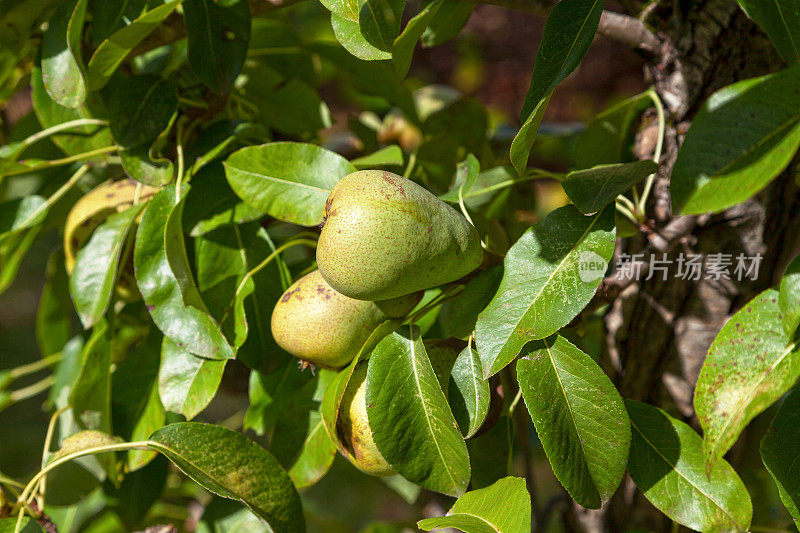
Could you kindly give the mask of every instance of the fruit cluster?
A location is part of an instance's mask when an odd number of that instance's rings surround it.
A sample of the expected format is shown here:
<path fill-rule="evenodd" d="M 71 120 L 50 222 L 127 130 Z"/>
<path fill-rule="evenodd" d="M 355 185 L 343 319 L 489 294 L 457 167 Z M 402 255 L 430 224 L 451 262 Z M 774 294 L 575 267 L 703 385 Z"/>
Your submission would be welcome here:
<path fill-rule="evenodd" d="M 482 261 L 483 253 L 477 231 L 463 216 L 418 184 L 390 172 L 367 170 L 350 174 L 337 183 L 328 197 L 316 256 L 318 269 L 297 280 L 282 296 L 274 308 L 271 323 L 272 333 L 277 343 L 288 352 L 308 363 L 325 368 L 338 369 L 351 363 L 376 327 L 387 319 L 406 317 L 418 303 L 424 290 L 459 279 L 477 268 Z M 345 391 L 337 424 L 337 444 L 342 454 L 361 470 L 374 475 L 388 475 L 394 472 L 373 443 L 365 406 L 366 361 L 357 365 Z"/>

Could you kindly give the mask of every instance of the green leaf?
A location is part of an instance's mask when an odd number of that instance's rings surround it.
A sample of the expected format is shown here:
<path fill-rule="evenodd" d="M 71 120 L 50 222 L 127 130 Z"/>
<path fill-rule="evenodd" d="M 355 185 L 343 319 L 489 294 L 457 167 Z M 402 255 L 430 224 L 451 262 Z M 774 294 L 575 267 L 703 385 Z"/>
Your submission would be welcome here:
<path fill-rule="evenodd" d="M 315 226 L 322 223 L 325 204 L 331 189 L 343 176 L 356 171 L 355 167 L 342 157 L 316 145 L 290 142 L 279 142 L 244 148 L 229 156 L 225 163 L 225 171 L 229 184 L 239 197 L 255 208 L 275 218 L 305 226 Z"/>
<path fill-rule="evenodd" d="M 470 457 L 472 475 L 470 485 L 473 490 L 490 486 L 499 480 L 507 476 L 514 471 L 514 423 L 507 415 L 501 415 L 491 427 L 466 441 Z"/>
<path fill-rule="evenodd" d="M 469 199 L 469 194 L 476 183 L 480 175 L 480 164 L 477 158 L 472 154 L 468 154 L 467 158 L 456 166 L 456 170 L 454 182 L 451 188 L 444 194 L 439 197 L 443 200 L 457 203 Z"/>
<path fill-rule="evenodd" d="M 638 115 L 647 108 L 650 102 L 648 93 L 644 92 L 624 100 L 612 106 L 595 116 L 578 139 L 574 150 L 576 166 L 581 169 L 589 168 L 597 165 L 617 163 L 627 159 L 630 145 L 631 126 Z"/>
<path fill-rule="evenodd" d="M 491 397 L 490 387 L 488 381 L 484 380 L 477 352 L 469 346 L 459 354 L 451 371 L 449 385 L 449 401 L 454 415 L 462 434 L 466 438 L 472 437 L 481 426 L 487 416 Z"/>
<path fill-rule="evenodd" d="M 158 374 L 158 389 L 162 404 L 169 411 L 184 415 L 189 421 L 206 408 L 216 394 L 221 382 L 226 360 L 214 360 L 196 356 L 181 348 L 168 338 L 163 337 L 161 365 Z"/>
<path fill-rule="evenodd" d="M 36 339 L 42 358 L 62 351 L 72 335 L 72 304 L 69 297 L 68 280 L 64 265 L 64 255 L 60 251 L 52 253 L 48 261 L 44 285 L 36 312 Z"/>
<path fill-rule="evenodd" d="M 116 364 L 116 369 L 112 375 L 112 424 L 116 434 L 128 441 L 137 441 L 144 440 L 152 433 L 164 425 L 166 417 L 165 410 L 159 397 L 158 382 L 159 367 L 161 362 L 161 346 L 163 337 L 156 328 L 151 328 L 145 340 L 130 351 L 126 358 Z M 151 451 L 129 450 L 127 454 L 127 471 L 135 471 L 153 460 L 158 455 Z"/>
<path fill-rule="evenodd" d="M 188 422 L 168 425 L 150 436 L 150 446 L 165 455 L 185 473 L 209 491 L 220 496 L 242 502 L 255 514 L 265 520 L 275 533 L 305 532 L 305 522 L 300 498 L 287 473 L 270 453 L 240 434 L 219 426 Z"/>
<path fill-rule="evenodd" d="M 70 293 L 79 317 L 85 329 L 90 328 L 102 318 L 108 308 L 115 289 L 123 248 L 135 219 L 146 204 L 139 204 L 111 216 L 97 228 L 89 241 L 79 252 L 69 281 Z"/>
<path fill-rule="evenodd" d="M 531 531 L 531 499 L 526 487 L 525 478 L 506 477 L 488 487 L 468 492 L 459 498 L 445 516 L 425 519 L 418 522 L 420 529 L 427 531 L 435 529 L 456 528 L 467 533 L 527 533 Z"/>
<path fill-rule="evenodd" d="M 231 88 L 244 63 L 246 56 L 250 37 L 251 25 L 250 10 L 247 0 L 230 0 L 223 3 L 212 0 L 184 0 L 183 7 L 188 36 L 187 49 L 189 64 L 200 80 L 218 94 L 226 94 Z"/>
<path fill-rule="evenodd" d="M 351 164 L 359 170 L 369 168 L 387 166 L 402 166 L 404 162 L 402 149 L 396 145 L 389 145 L 374 152 L 351 161 Z"/>
<path fill-rule="evenodd" d="M 96 47 L 114 32 L 128 25 L 142 13 L 146 6 L 148 0 L 89 0 L 88 9 L 92 16 L 90 33 L 92 44 Z"/>
<path fill-rule="evenodd" d="M 518 175 L 523 176 L 528 163 L 530 152 L 534 142 L 541 122 L 550 99 L 550 94 L 540 101 L 528 119 L 522 125 L 519 131 L 512 141 L 509 154 L 511 162 Z"/>
<path fill-rule="evenodd" d="M 777 290 L 770 289 L 757 296 L 731 317 L 721 330 L 710 347 L 696 384 L 694 396 L 694 407 L 704 434 L 704 444 L 707 464 L 713 464 L 734 444 L 749 421 L 777 400 L 793 386 L 800 374 L 800 351 L 783 329 Z"/>
<path fill-rule="evenodd" d="M 392 49 L 392 58 L 399 76 L 402 78 L 406 76 L 411 65 L 414 48 L 425 30 L 438 11 L 444 0 L 434 0 L 426 5 L 417 15 L 410 19 L 403 31 L 395 40 Z"/>
<path fill-rule="evenodd" d="M 714 463 L 710 471 L 706 470 L 703 458 L 702 440 L 688 425 L 673 418 L 658 408 L 630 400 L 625 401 L 632 428 L 631 448 L 628 465 L 628 470 L 634 482 L 652 504 L 674 521 L 694 530 L 703 532 L 748 531 L 752 514 L 752 505 L 746 488 L 736 473 L 725 460 L 720 460 Z"/>
<path fill-rule="evenodd" d="M 331 13 L 348 20 L 357 23 L 359 19 L 359 0 L 320 0 L 321 2 Z"/>
<path fill-rule="evenodd" d="M 780 283 L 778 301 L 782 316 L 782 321 L 786 334 L 790 339 L 794 338 L 800 324 L 800 254 L 787 266 Z"/>
<path fill-rule="evenodd" d="M 22 518 L 19 529 L 17 529 L 17 516 L 6 518 L 0 518 L 0 533 L 44 533 L 44 529 L 33 519 L 26 516 Z"/>
<path fill-rule="evenodd" d="M 30 228 L 43 222 L 47 214 L 48 208 L 47 199 L 41 196 L 35 195 L 31 195 L 0 203 L 0 237 L 10 232 Z"/>
<path fill-rule="evenodd" d="M 158 6 L 146 12 L 127 25 L 117 30 L 100 44 L 94 52 L 87 65 L 87 80 L 90 90 L 98 90 L 105 86 L 130 52 L 154 30 L 180 5 L 182 0 L 175 0 Z"/>
<path fill-rule="evenodd" d="M 615 200 L 617 196 L 627 191 L 648 176 L 656 171 L 658 166 L 655 162 L 647 160 L 630 163 L 623 163 L 597 166 L 589 169 L 570 172 L 562 183 L 564 190 L 579 210 L 585 214 L 593 214 Z"/>
<path fill-rule="evenodd" d="M 369 361 L 366 383 L 366 396 L 367 412 L 375 443 L 383 456 L 400 475 L 424 488 L 453 496 L 463 495 L 469 482 L 470 470 L 468 452 L 427 355 L 418 331 L 402 328 L 380 342 L 375 348 Z"/>
<path fill-rule="evenodd" d="M 511 248 L 505 258 L 503 278 L 496 294 L 488 306 L 478 317 L 475 334 L 477 349 L 480 355 L 485 378 L 498 372 L 515 358 L 526 342 L 547 337 L 569 323 L 586 305 L 595 293 L 613 253 L 615 242 L 614 207 L 610 206 L 594 216 L 583 216 L 572 206 L 565 206 L 552 212 L 541 222 L 529 229 Z"/>
<path fill-rule="evenodd" d="M 138 229 L 134 249 L 134 264 L 137 283 L 153 320 L 162 332 L 180 347 L 196 355 L 214 359 L 229 359 L 234 357 L 234 351 L 222 334 L 219 324 L 208 314 L 191 277 L 183 241 L 181 214 L 186 196 L 185 192 L 176 203 L 175 187 L 166 187 L 149 200 Z"/>
<path fill-rule="evenodd" d="M 120 151 L 119 154 L 123 168 L 128 176 L 137 181 L 149 186 L 160 187 L 168 184 L 173 180 L 174 170 L 174 165 L 168 159 L 161 157 L 153 157 L 150 147 L 146 144 Z"/>
<path fill-rule="evenodd" d="M 42 38 L 41 63 L 45 89 L 52 99 L 60 105 L 70 108 L 76 108 L 85 102 L 87 92 L 81 60 L 81 38 L 86 9 L 87 0 L 70 0 L 62 2 L 52 17 Z"/>
<path fill-rule="evenodd" d="M 378 325 L 365 342 L 348 367 L 339 372 L 329 385 L 323 397 L 320 410 L 329 436 L 334 439 L 337 434 L 336 424 L 343 396 L 356 365 L 385 337 L 390 334 L 401 324 L 401 320 L 389 319 Z"/>
<path fill-rule="evenodd" d="M 111 348 L 110 343 L 111 333 L 107 322 L 101 321 L 95 327 L 90 338 L 83 347 L 82 362 L 80 373 L 71 390 L 70 402 L 74 418 L 80 428 L 91 430 L 97 430 L 93 433 L 112 435 L 111 402 Z M 117 467 L 114 454 L 106 454 L 96 457 L 109 477 L 116 482 L 117 476 Z"/>
<path fill-rule="evenodd" d="M 104 101 L 108 114 L 111 130 L 118 145 L 124 148 L 132 148 L 147 144 L 149 146 L 168 125 L 178 103 L 176 89 L 172 83 L 154 75 L 146 75 L 126 76 L 118 73 L 109 83 L 103 91 Z"/>
<path fill-rule="evenodd" d="M 526 96 L 521 115 L 522 127 L 512 143 L 511 158 L 513 164 L 519 174 L 523 173 L 540 122 L 550 97 L 559 83 L 575 70 L 588 51 L 597 29 L 604 4 L 604 0 L 565 0 L 556 4 L 548 17 L 535 61 L 529 90 Z"/>
<path fill-rule="evenodd" d="M 444 304 L 447 308 L 445 315 L 448 321 L 449 332 L 453 337 L 464 338 L 470 335 L 475 329 L 479 315 L 486 307 L 495 295 L 503 276 L 503 266 L 496 266 L 479 273 L 467 282 L 463 291 L 452 300 Z"/>
<path fill-rule="evenodd" d="M 707 212 L 718 212 L 746 200 L 761 190 L 788 165 L 800 145 L 800 65 L 773 74 L 738 82 L 719 90 L 709 97 L 695 117 L 678 154 L 671 178 L 672 210 L 685 214 L 699 214 Z"/>
<path fill-rule="evenodd" d="M 401 19 L 405 5 L 405 0 L 362 0 L 359 15 L 359 24 L 361 32 L 365 39 L 379 50 L 390 52 L 400 29 Z"/>
<path fill-rule="evenodd" d="M 796 387 L 785 399 L 772 422 L 770 427 L 761 442 L 760 453 L 764 464 L 778 487 L 780 498 L 796 523 L 800 520 L 800 463 L 796 460 L 800 452 L 800 388 Z"/>
<path fill-rule="evenodd" d="M 92 335 L 83 348 L 83 361 L 80 373 L 72 389 L 70 402 L 76 419 L 81 427 L 85 429 L 97 430 L 107 434 L 111 434 L 111 401 L 110 397 L 111 377 L 111 354 L 109 325 L 103 320 L 95 326 Z"/>
<path fill-rule="evenodd" d="M 31 82 L 33 109 L 42 128 L 48 128 L 66 122 L 83 118 L 97 118 L 86 104 L 73 109 L 62 106 L 57 103 L 47 94 L 42 77 L 42 69 L 37 65 L 33 65 L 31 72 Z M 108 146 L 113 144 L 110 131 L 107 127 L 87 125 L 51 136 L 50 140 L 66 153 L 72 155 Z"/>
<path fill-rule="evenodd" d="M 369 42 L 361 32 L 361 28 L 358 23 L 332 13 L 331 18 L 332 29 L 337 39 L 344 48 L 356 58 L 367 61 L 387 60 L 392 58 L 390 51 L 381 50 Z"/>
<path fill-rule="evenodd" d="M 587 508 L 598 508 L 614 494 L 624 474 L 631 438 L 629 422 L 622 399 L 610 380 L 590 357 L 561 336 L 553 336 L 547 339 L 526 344 L 517 365 L 517 375 L 522 393 L 544 450 L 557 477 L 575 501 Z"/>
<path fill-rule="evenodd" d="M 444 0 L 436 14 L 430 22 L 422 36 L 422 42 L 423 46 L 428 48 L 438 46 L 457 36 L 466 24 L 470 16 L 475 8 L 475 4 L 468 2 L 463 2 L 456 0 Z"/>
<path fill-rule="evenodd" d="M 41 227 L 36 226 L 34 227 L 17 231 L 0 238 L 0 295 L 9 287 L 16 277 L 22 261 L 39 234 Z"/>
<path fill-rule="evenodd" d="M 301 488 L 313 485 L 322 478 L 332 465 L 337 449 L 335 444 L 328 435 L 321 414 L 317 411 L 311 411 L 308 423 L 308 434 L 300 454 L 295 460 L 289 470 L 289 476 L 296 487 Z"/>
<path fill-rule="evenodd" d="M 739 4 L 749 17 L 755 21 L 767 34 L 785 61 L 790 64 L 800 62 L 800 2 L 796 0 L 738 0 Z"/>

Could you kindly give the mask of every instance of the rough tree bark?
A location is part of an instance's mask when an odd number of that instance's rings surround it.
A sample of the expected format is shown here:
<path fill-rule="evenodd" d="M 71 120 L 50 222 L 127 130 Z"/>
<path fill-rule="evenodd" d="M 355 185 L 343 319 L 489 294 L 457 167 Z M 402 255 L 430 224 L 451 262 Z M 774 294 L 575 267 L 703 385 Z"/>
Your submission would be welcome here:
<path fill-rule="evenodd" d="M 623 396 L 659 405 L 698 428 L 692 405 L 693 389 L 707 349 L 723 324 L 743 303 L 778 280 L 789 260 L 800 251 L 800 194 L 794 177 L 797 161 L 757 197 L 715 216 L 674 218 L 670 208 L 669 177 L 682 138 L 699 106 L 712 92 L 730 83 L 777 70 L 784 64 L 764 34 L 745 16 L 734 0 L 655 2 L 643 13 L 627 13 L 644 21 L 655 31 L 662 44 L 655 53 L 649 53 L 647 72 L 669 113 L 662 165 L 647 213 L 654 215 L 654 233 L 631 241 L 617 252 L 666 254 L 674 266 L 665 282 L 659 275 L 630 284 L 617 294 L 605 317 L 607 340 L 604 364 Z M 588 511 L 575 506 L 567 510 L 565 517 L 569 530 L 599 532 L 641 528 L 652 531 L 669 531 L 672 524 L 643 498 L 628 477 L 615 497 L 600 511 Z M 679 253 L 763 255 L 758 280 L 711 280 L 689 281 L 675 277 L 674 263 Z M 653 127 L 643 129 L 638 136 L 636 150 L 643 158 L 652 154 Z M 663 228 L 679 228 L 677 238 L 662 239 Z M 746 460 L 746 454 L 733 452 L 729 456 L 734 463 Z"/>

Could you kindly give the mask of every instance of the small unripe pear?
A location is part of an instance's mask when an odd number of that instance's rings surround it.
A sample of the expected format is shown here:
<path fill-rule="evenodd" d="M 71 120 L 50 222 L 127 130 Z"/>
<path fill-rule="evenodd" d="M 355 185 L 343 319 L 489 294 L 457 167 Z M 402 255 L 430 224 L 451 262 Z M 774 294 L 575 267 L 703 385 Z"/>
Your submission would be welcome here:
<path fill-rule="evenodd" d="M 367 170 L 348 174 L 334 186 L 326 203 L 324 223 L 317 247 L 317 264 L 322 275 L 333 288 L 349 297 L 364 300 L 382 300 L 400 296 L 459 279 L 479 266 L 483 257 L 480 239 L 474 227 L 459 213 L 421 186 L 400 176 L 385 171 Z"/>
<path fill-rule="evenodd" d="M 281 297 L 274 308 L 271 320 L 272 334 L 278 345 L 293 355 L 317 366 L 335 369 L 349 364 L 376 327 L 387 318 L 405 316 L 416 304 L 422 295 L 416 294 L 384 302 L 375 302 L 352 299 L 334 290 L 322 277 L 319 271 L 313 271 L 295 282 Z"/>
<path fill-rule="evenodd" d="M 380 452 L 375 444 L 367 415 L 365 395 L 366 391 L 367 361 L 359 363 L 355 368 L 343 395 L 336 427 L 336 433 L 340 440 L 339 445 L 340 451 L 352 464 L 365 473 L 376 476 L 388 476 L 396 473 Z"/>

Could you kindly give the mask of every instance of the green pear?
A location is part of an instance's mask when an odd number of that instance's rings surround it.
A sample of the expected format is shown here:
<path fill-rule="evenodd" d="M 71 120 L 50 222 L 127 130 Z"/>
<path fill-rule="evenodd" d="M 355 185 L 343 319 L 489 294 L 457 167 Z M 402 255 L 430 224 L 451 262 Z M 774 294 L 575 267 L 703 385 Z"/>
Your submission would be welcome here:
<path fill-rule="evenodd" d="M 420 299 L 421 294 L 414 294 L 392 300 L 375 302 L 352 299 L 331 288 L 318 271 L 313 271 L 296 281 L 282 296 L 276 304 L 272 313 L 271 326 L 273 336 L 278 345 L 293 355 L 315 365 L 333 369 L 340 368 L 350 363 L 370 335 L 379 324 L 389 318 L 401 317 L 408 313 Z"/>
<path fill-rule="evenodd" d="M 366 390 L 367 362 L 363 361 L 356 366 L 344 392 L 336 425 L 336 433 L 340 440 L 339 445 L 340 451 L 352 464 L 365 473 L 376 476 L 388 476 L 396 473 L 379 451 L 374 441 L 367 414 L 365 394 Z"/>
<path fill-rule="evenodd" d="M 459 279 L 478 267 L 482 261 L 483 253 L 477 231 L 463 216 L 421 186 L 400 176 L 385 171 L 367 170 L 348 174 L 334 186 L 326 203 L 323 226 L 317 248 L 317 261 L 319 269 L 326 281 L 338 291 L 352 298 L 363 300 L 383 300 L 408 294 Z"/>

